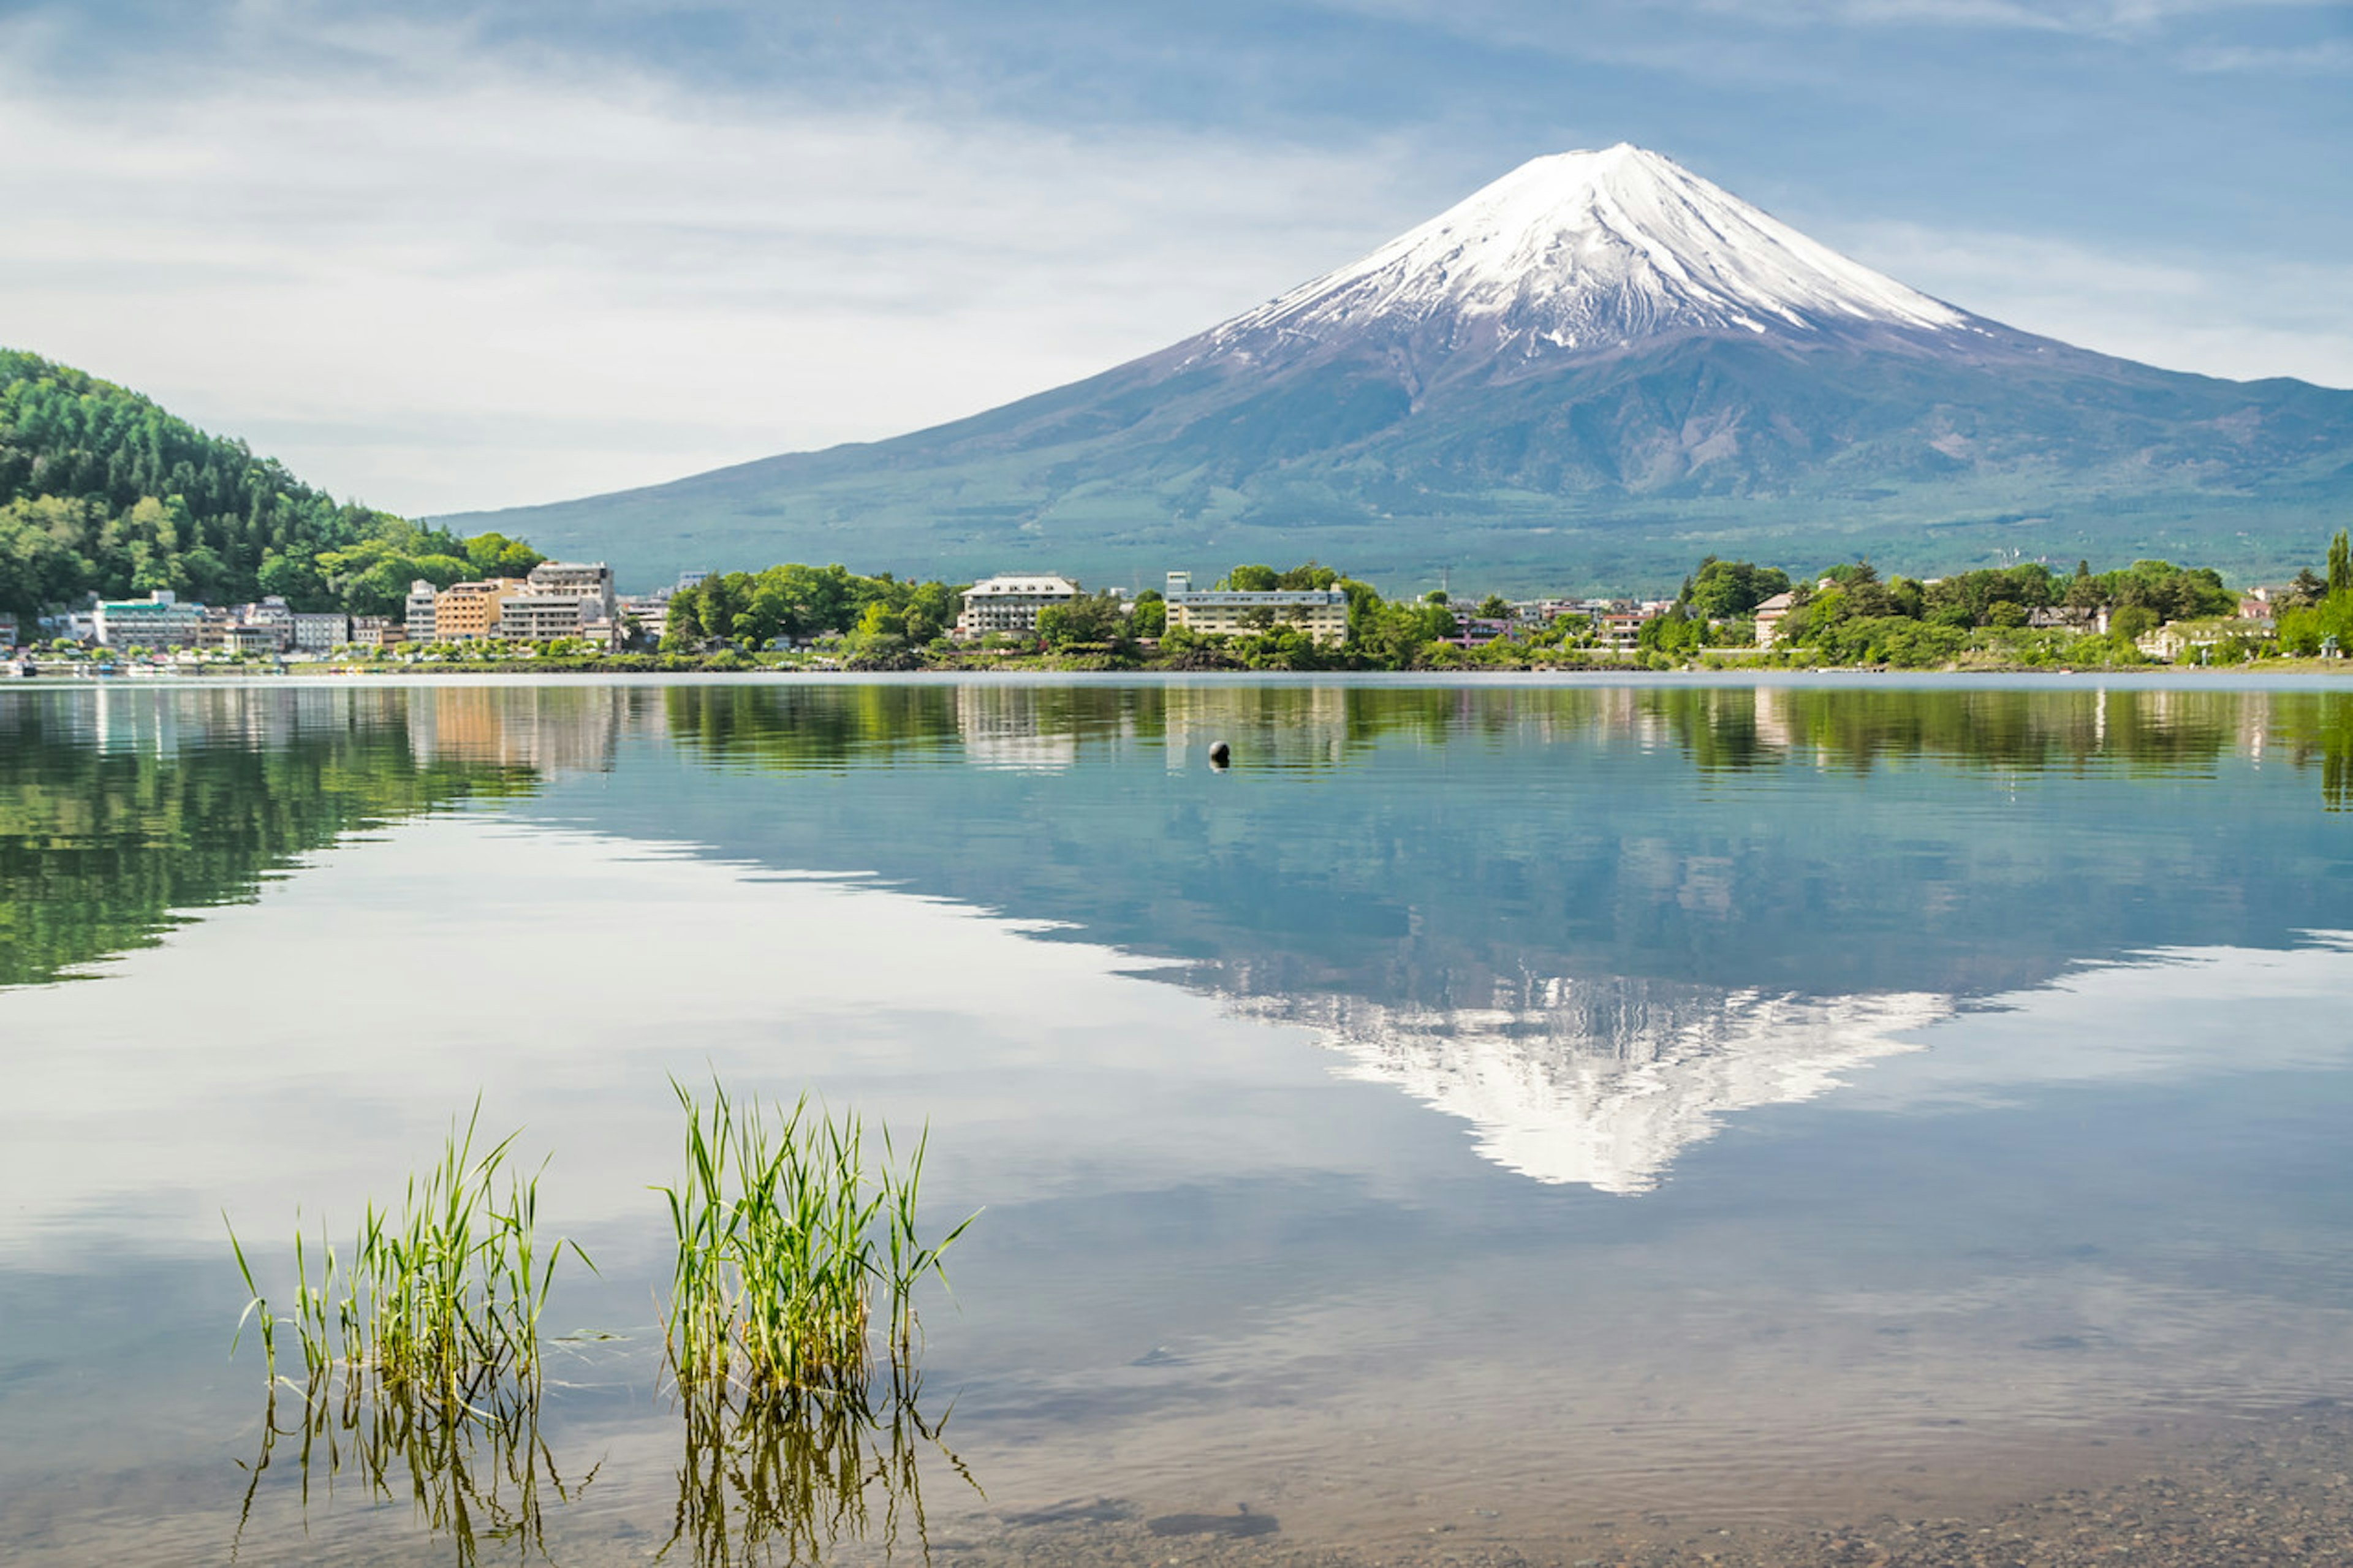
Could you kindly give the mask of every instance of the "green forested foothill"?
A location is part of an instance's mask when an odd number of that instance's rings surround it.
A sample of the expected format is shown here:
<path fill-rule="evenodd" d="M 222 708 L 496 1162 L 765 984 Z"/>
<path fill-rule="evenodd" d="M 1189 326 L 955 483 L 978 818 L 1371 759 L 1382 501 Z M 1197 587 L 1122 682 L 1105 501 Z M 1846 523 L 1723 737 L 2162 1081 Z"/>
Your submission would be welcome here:
<path fill-rule="evenodd" d="M 209 436 L 134 392 L 28 353 L 0 349 L 0 608 L 29 623 L 41 610 L 76 603 L 90 595 L 119 599 L 164 588 L 204 604 L 233 604 L 279 595 L 294 609 L 396 614 L 413 579 L 441 584 L 483 574 L 520 574 L 541 558 L 527 546 L 491 533 L 469 541 L 356 503 L 338 502 L 239 442 Z"/>

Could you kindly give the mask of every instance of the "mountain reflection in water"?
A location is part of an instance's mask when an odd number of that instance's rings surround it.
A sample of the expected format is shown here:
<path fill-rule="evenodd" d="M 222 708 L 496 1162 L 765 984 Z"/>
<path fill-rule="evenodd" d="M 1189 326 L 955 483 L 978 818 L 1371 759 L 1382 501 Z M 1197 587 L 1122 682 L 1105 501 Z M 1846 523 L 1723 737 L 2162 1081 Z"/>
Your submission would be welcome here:
<path fill-rule="evenodd" d="M 1731 1111 L 1810 1100 L 1841 1083 L 1841 1071 L 1922 1047 L 1905 1037 L 1949 1014 L 1949 1000 L 1915 993 L 1820 998 L 1704 989 L 1627 979 L 1594 982 L 1554 979 L 1531 983 L 1490 1008 L 1428 1009 L 1341 996 L 1244 997 L 1237 1010 L 1271 1021 L 1306 1025 L 1351 1060 L 1345 1077 L 1393 1084 L 1424 1104 L 1472 1123 L 1482 1156 L 1543 1183 L 1581 1184 L 1609 1194 L 1651 1191 L 1683 1148 L 1709 1137 Z"/>

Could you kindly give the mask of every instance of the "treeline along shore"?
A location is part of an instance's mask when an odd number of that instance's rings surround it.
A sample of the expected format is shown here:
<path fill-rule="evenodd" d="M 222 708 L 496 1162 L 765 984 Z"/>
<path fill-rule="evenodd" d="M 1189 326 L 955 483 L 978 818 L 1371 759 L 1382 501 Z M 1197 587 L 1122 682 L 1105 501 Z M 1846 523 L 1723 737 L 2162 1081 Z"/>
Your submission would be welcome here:
<path fill-rule="evenodd" d="M 2214 569 L 2146 560 L 2096 574 L 2083 561 L 2071 573 L 2031 563 L 1918 580 L 1853 561 L 1808 574 L 1712 557 L 1698 563 L 1672 600 L 1463 598 L 1439 592 L 1400 601 L 1314 562 L 1282 572 L 1265 565 L 1238 565 L 1204 595 L 1177 586 L 1134 595 L 1080 590 L 1038 606 L 1029 627 L 957 637 L 955 617 L 974 589 L 791 565 L 712 576 L 674 596 L 653 661 L 725 668 L 766 664 L 883 670 L 990 668 L 1336 671 L 1879 668 L 1910 669 L 2107 669 L 2174 663 L 2240 665 L 2330 657 L 2353 645 L 2353 550 L 2341 531 L 2327 546 L 2325 573 L 2306 569 L 2286 583 L 2232 588 Z M 1342 600 L 1320 618 L 1313 600 L 1320 593 Z M 1187 600 L 1217 600 L 1202 616 Z"/>
<path fill-rule="evenodd" d="M 479 637 L 344 647 L 305 664 L 323 669 L 397 672 L 1111 671 L 1778 670 L 1831 668 L 2004 671 L 2119 669 L 2163 665 L 2303 667 L 2353 648 L 2353 550 L 2341 531 L 2327 546 L 2324 566 L 2283 583 L 2232 588 L 2214 569 L 2147 560 L 2103 572 L 2029 563 L 1926 579 L 1884 574 L 1864 560 L 1803 573 L 1712 557 L 1698 563 L 1672 599 L 1472 599 L 1437 592 L 1400 600 L 1313 562 L 1285 570 L 1245 563 L 1198 592 L 1178 574 L 1166 592 L 1090 591 L 1070 579 L 1042 574 L 958 584 L 797 564 L 706 574 L 666 595 L 641 595 L 608 640 Z M 42 664 L 290 667 L 286 660 L 83 647 L 58 637 L 31 650 Z M 451 543 L 473 555 L 540 560 L 522 542 L 491 537 Z"/>

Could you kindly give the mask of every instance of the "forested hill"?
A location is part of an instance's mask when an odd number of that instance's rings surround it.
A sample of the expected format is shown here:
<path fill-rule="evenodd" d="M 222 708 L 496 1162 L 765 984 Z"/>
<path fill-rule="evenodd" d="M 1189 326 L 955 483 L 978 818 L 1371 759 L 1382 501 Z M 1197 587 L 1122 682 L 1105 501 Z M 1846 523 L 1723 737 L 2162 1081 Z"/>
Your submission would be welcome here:
<path fill-rule="evenodd" d="M 237 441 L 209 436 L 136 393 L 30 353 L 0 349 L 0 608 L 26 616 L 91 594 L 116 598 L 163 587 L 205 603 L 236 603 L 280 594 L 296 609 L 349 608 L 359 613 L 389 613 L 414 576 L 447 583 L 476 569 L 465 542 L 385 512 L 335 500 Z M 512 543 L 501 537 L 490 553 L 496 558 Z"/>

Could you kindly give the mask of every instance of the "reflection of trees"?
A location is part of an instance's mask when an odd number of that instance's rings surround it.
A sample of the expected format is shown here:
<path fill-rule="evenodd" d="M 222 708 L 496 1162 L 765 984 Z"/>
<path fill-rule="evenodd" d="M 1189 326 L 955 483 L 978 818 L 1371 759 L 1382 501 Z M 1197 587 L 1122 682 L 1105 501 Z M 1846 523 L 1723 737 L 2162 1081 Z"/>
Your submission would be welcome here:
<path fill-rule="evenodd" d="M 1306 770 L 1359 762 L 1375 743 L 1491 744 L 1582 738 L 1606 744 L 1668 738 L 1704 771 L 1745 770 L 1798 760 L 1855 772 L 1911 759 L 2054 772 L 2105 762 L 2167 773 L 2204 772 L 2234 749 L 2259 748 L 2267 731 L 2287 731 L 2317 757 L 2335 745 L 2334 695 L 2175 689 L 1991 687 L 1939 689 L 1879 683 L 1834 686 L 1514 687 L 1302 684 L 1270 681 L 1050 684 L 1005 679 L 947 683 L 676 686 L 662 692 L 669 729 L 680 744 L 716 763 L 765 769 L 840 768 L 868 762 L 964 761 L 969 749 L 1018 756 L 1023 742 L 1059 765 L 1090 744 L 1165 744 L 1173 758 L 1222 738 L 1234 746 L 1237 765 Z"/>
<path fill-rule="evenodd" d="M 1520 721 L 1515 709 L 1493 710 L 1460 689 L 1318 686 L 1252 681 L 1209 685 L 1163 682 L 1056 684 L 1005 678 L 944 682 L 681 685 L 663 690 L 666 729 L 681 748 L 720 765 L 776 771 L 836 770 L 858 764 L 1047 759 L 1059 767 L 1084 748 L 1123 743 L 1204 748 L 1211 738 L 1227 739 L 1249 765 L 1309 769 L 1344 762 L 1378 739 L 1413 734 L 1435 744 L 1465 722 L 1499 733 Z M 1589 709 L 1590 693 L 1546 693 Z"/>
<path fill-rule="evenodd" d="M 2066 963 L 2168 942 L 2242 942 L 2332 922 L 2335 849 L 2301 823 L 2304 802 L 2276 787 L 2283 757 L 2306 760 L 2341 796 L 2353 789 L 2353 748 L 2332 738 L 2353 694 L 2009 685 L 1949 689 L 1862 681 L 1819 686 L 1302 684 L 1267 681 L 1063 687 L 1049 700 L 1008 681 L 970 700 L 989 737 L 1059 729 L 1077 745 L 1067 771 L 1016 773 L 967 766 L 952 702 L 934 710 L 943 743 L 907 750 L 928 764 L 891 766 L 885 746 L 842 763 L 857 788 L 803 792 L 752 822 L 725 786 L 642 809 L 640 832 L 692 836 L 780 867 L 867 871 L 1143 953 L 1199 962 L 1204 985 L 1224 993 L 1344 995 L 1441 1009 L 1486 1005 L 1496 977 L 1636 975 L 1784 993 L 1912 992 L 1966 995 L 2040 984 Z M 782 723 L 774 687 L 672 692 L 681 708 L 751 701 Z M 2236 756 L 2261 763 L 2190 799 L 2137 781 L 2211 778 Z M 1211 739 L 1232 742 L 1236 767 L 1211 784 L 1203 758 Z M 793 700 L 840 705 L 844 694 L 802 688 Z"/>
<path fill-rule="evenodd" d="M 897 750 L 922 752 L 952 743 L 956 734 L 952 689 L 944 685 L 913 683 L 798 684 L 667 686 L 662 692 L 666 729 L 677 745 L 708 762 L 729 767 L 786 771 L 839 769 L 859 760 L 886 761 Z"/>
<path fill-rule="evenodd" d="M 817 1563 L 839 1542 L 861 1542 L 893 1553 L 910 1532 L 916 1551 L 928 1557 L 920 1463 L 928 1449 L 978 1489 L 940 1436 L 944 1422 L 927 1422 L 917 1408 L 919 1381 L 895 1373 L 873 1384 L 749 1392 L 723 1378 L 701 1379 L 681 1392 L 686 1434 L 673 1533 L 661 1556 L 686 1543 L 698 1568 L 727 1568 L 754 1563 Z"/>
<path fill-rule="evenodd" d="M 176 910 L 247 900 L 268 876 L 347 834 L 402 819 L 471 796 L 533 789 L 529 773 L 452 760 L 421 764 L 412 753 L 404 725 L 404 693 L 389 690 L 206 690 L 26 694 L 0 702 L 0 984 L 37 984 L 111 953 L 152 944 Z"/>
<path fill-rule="evenodd" d="M 277 1386 L 265 1411 L 260 1452 L 250 1471 L 237 1529 L 239 1544 L 279 1442 L 293 1438 L 301 1505 L 307 1512 L 314 1483 L 330 1498 L 340 1480 L 354 1480 L 372 1500 L 389 1501 L 406 1492 L 420 1522 L 450 1542 L 459 1564 L 473 1564 L 486 1543 L 512 1550 L 518 1557 L 544 1556 L 548 1506 L 571 1502 L 595 1480 L 595 1468 L 567 1483 L 540 1432 L 542 1383 L 535 1372 L 522 1377 L 486 1378 L 447 1389 L 354 1370 L 347 1377 L 323 1372 L 302 1389 L 301 1413 L 292 1426 L 280 1426 Z"/>
<path fill-rule="evenodd" d="M 2261 727 L 2263 707 L 2282 699 L 2264 693 L 2168 689 L 1929 689 L 1894 687 L 1668 688 L 1643 691 L 1642 710 L 1664 724 L 1693 761 L 1704 769 L 1741 769 L 1778 763 L 1798 754 L 1824 765 L 1864 773 L 1881 763 L 1925 757 L 1970 765 L 2058 771 L 2103 759 L 2168 772 L 2204 771 L 2232 748 L 2242 736 Z"/>
<path fill-rule="evenodd" d="M 2353 693 L 2326 692 L 2284 693 L 2273 700 L 2273 735 L 2299 769 L 2318 765 L 2323 805 L 2329 811 L 2353 810 Z"/>

